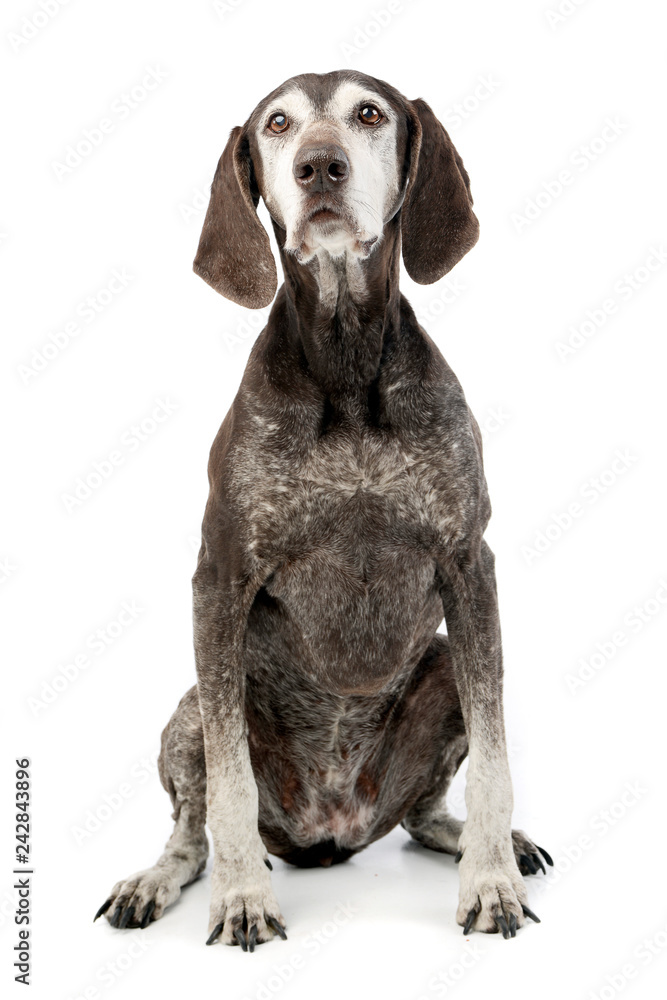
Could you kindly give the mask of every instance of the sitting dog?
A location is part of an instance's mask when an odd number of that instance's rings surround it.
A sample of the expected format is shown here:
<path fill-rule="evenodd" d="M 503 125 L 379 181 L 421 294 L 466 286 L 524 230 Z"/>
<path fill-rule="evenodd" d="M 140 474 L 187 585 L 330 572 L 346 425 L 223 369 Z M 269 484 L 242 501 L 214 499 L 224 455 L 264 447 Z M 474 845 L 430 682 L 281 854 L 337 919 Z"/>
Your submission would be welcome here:
<path fill-rule="evenodd" d="M 285 923 L 271 885 L 269 852 L 297 866 L 335 865 L 402 824 L 413 838 L 460 861 L 459 925 L 513 937 L 530 912 L 522 875 L 543 870 L 549 854 L 511 826 L 512 795 L 502 711 L 502 659 L 493 554 L 482 537 L 490 516 L 480 433 L 458 381 L 399 290 L 400 254 L 412 279 L 429 284 L 445 275 L 478 240 L 468 174 L 445 129 L 424 100 L 409 101 L 390 85 L 355 71 L 295 76 L 262 100 L 242 127 L 234 127 L 216 169 L 194 268 L 216 291 L 246 308 L 267 307 L 275 297 L 278 276 L 268 236 L 255 211 L 261 196 L 271 217 L 285 276 L 264 329 L 252 349 L 240 388 L 212 446 L 209 467 L 210 488 L 193 586 L 197 684 L 184 696 L 163 733 L 158 771 L 174 807 L 175 829 L 156 865 L 118 883 L 100 910 L 114 927 L 143 927 L 157 919 L 207 864 L 207 821 L 214 845 L 208 945 L 218 940 L 253 952 L 255 944 L 285 933 Z M 445 803 L 447 787 L 467 754 L 466 823 L 451 817 Z M 448 635 L 436 633 L 444 615 Z"/>

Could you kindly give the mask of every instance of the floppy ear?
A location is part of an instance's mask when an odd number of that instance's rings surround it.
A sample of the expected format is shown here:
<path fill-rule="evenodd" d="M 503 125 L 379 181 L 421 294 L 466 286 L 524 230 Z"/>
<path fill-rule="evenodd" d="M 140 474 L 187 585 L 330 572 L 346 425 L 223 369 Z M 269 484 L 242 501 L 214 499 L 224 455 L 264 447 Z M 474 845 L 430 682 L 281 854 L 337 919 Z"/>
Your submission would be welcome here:
<path fill-rule="evenodd" d="M 237 126 L 232 131 L 218 164 L 211 188 L 211 195 L 193 267 L 194 271 L 218 292 L 240 305 L 256 309 L 269 305 L 277 289 L 277 272 L 268 236 L 256 213 L 259 195 L 254 176 L 248 141 L 245 129 Z"/>
<path fill-rule="evenodd" d="M 418 99 L 410 105 L 410 126 L 411 156 L 406 196 L 402 211 L 402 242 L 404 263 L 411 278 L 421 284 L 429 284 L 441 278 L 476 244 L 479 233 L 479 223 L 473 212 L 469 178 L 461 159 L 444 128 L 425 101 Z"/>

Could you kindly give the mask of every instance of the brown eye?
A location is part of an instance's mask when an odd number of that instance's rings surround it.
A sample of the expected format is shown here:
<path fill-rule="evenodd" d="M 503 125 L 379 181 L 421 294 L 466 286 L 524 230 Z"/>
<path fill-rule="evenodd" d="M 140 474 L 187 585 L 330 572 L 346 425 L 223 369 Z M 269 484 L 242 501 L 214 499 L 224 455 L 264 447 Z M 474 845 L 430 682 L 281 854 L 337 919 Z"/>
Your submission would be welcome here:
<path fill-rule="evenodd" d="M 269 129 L 275 133 L 279 133 L 284 132 L 287 128 L 289 123 L 287 117 L 281 113 L 277 113 L 272 116 L 268 124 Z"/>
<path fill-rule="evenodd" d="M 382 117 L 378 109 L 373 106 L 369 105 L 362 108 L 359 113 L 359 119 L 366 124 L 371 125 L 377 124 Z"/>

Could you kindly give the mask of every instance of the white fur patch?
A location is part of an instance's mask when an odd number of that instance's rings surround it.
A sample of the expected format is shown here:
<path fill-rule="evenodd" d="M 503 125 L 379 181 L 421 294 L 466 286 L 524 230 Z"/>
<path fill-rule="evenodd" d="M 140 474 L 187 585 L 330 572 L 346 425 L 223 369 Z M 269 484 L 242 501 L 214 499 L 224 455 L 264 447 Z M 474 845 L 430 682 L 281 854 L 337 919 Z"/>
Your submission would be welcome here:
<path fill-rule="evenodd" d="M 318 110 L 305 92 L 296 86 L 280 95 L 257 129 L 257 140 L 262 162 L 264 200 L 274 220 L 287 231 L 285 250 L 295 253 L 301 262 L 307 262 L 322 250 L 334 258 L 346 254 L 361 258 L 366 257 L 382 236 L 383 228 L 398 197 L 400 180 L 396 149 L 397 135 L 396 113 L 381 96 L 353 81 L 344 81 L 335 91 L 322 111 Z M 350 166 L 350 176 L 332 196 L 342 211 L 344 218 L 326 223 L 309 222 L 307 218 L 312 196 L 300 186 L 293 174 L 294 157 L 304 144 L 338 145 L 346 152 Z M 369 127 L 358 120 L 358 113 L 363 104 L 373 104 L 386 119 L 376 127 Z M 273 134 L 266 127 L 270 117 L 279 112 L 287 116 L 290 125 L 283 134 Z"/>

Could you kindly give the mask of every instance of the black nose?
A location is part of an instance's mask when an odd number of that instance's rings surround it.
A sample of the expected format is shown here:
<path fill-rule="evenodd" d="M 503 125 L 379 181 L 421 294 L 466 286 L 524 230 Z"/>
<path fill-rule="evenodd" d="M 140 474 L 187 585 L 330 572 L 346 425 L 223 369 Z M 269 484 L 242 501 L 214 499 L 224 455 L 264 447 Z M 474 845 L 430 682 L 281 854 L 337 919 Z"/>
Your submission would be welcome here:
<path fill-rule="evenodd" d="M 348 178 L 350 170 L 349 160 L 343 149 L 336 145 L 322 147 L 304 146 L 299 149 L 296 155 L 293 166 L 293 174 L 298 184 L 313 191 L 324 191 L 329 190 L 342 183 Z"/>

